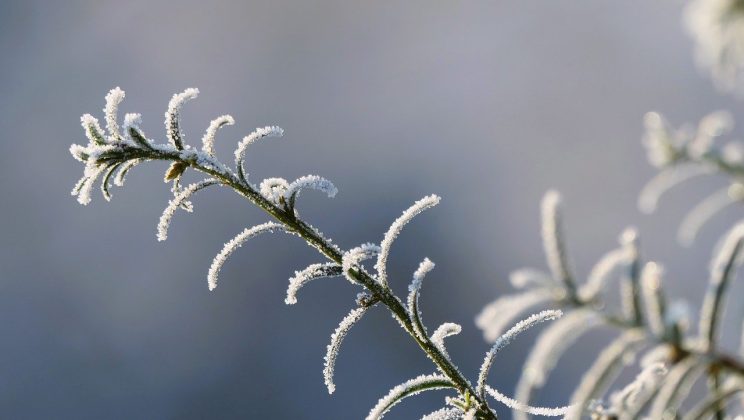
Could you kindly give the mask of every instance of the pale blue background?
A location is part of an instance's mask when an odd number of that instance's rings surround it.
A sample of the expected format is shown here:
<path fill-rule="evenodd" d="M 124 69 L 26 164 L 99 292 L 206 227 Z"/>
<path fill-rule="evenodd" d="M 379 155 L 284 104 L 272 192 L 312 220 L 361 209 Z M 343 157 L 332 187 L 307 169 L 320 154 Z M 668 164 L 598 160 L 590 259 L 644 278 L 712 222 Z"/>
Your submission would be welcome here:
<path fill-rule="evenodd" d="M 425 319 L 432 328 L 444 320 L 462 323 L 465 332 L 449 341 L 452 354 L 472 379 L 487 348 L 472 320 L 483 305 L 508 290 L 507 272 L 526 265 L 544 266 L 539 239 L 538 203 L 545 190 L 556 187 L 566 195 L 569 242 L 580 274 L 615 243 L 618 233 L 630 223 L 641 228 L 646 255 L 669 266 L 671 294 L 698 301 L 705 284 L 710 248 L 742 211 L 733 209 L 706 229 L 697 245 L 687 250 L 674 243 L 673 233 L 685 210 L 721 181 L 697 182 L 669 196 L 656 216 L 640 215 L 635 207 L 637 192 L 652 173 L 640 144 L 642 114 L 650 110 L 664 111 L 673 122 L 695 121 L 709 111 L 725 107 L 741 119 L 742 103 L 716 93 L 707 77 L 694 66 L 691 43 L 680 23 L 681 3 L 676 1 L 280 1 L 251 2 L 161 1 L 0 1 L 0 321 L 0 418 L 176 418 L 360 419 L 387 389 L 412 376 L 433 371 L 430 364 L 383 310 L 377 310 L 350 333 L 338 362 L 337 393 L 329 398 L 321 381 L 323 355 L 330 333 L 352 304 L 357 290 L 341 279 L 320 281 L 303 291 L 295 308 L 282 304 L 288 276 L 319 257 L 295 238 L 264 237 L 243 247 L 225 267 L 218 290 L 208 293 L 205 272 L 222 243 L 246 226 L 264 221 L 266 217 L 226 190 L 207 191 L 195 199 L 196 214 L 177 213 L 168 242 L 155 241 L 155 224 L 168 198 L 168 187 L 160 181 L 165 165 L 155 163 L 132 171 L 126 189 L 116 189 L 111 204 L 98 196 L 84 209 L 68 194 L 83 168 L 68 155 L 69 143 L 85 141 L 77 119 L 85 111 L 100 115 L 105 93 L 116 84 L 128 91 L 122 111 L 143 113 L 147 133 L 163 139 L 162 115 L 172 93 L 194 85 L 202 89 L 201 98 L 183 110 L 188 141 L 198 142 L 211 117 L 230 112 L 239 122 L 219 134 L 217 149 L 227 162 L 237 141 L 255 127 L 274 123 L 286 128 L 286 138 L 252 147 L 247 161 L 253 176 L 297 176 L 315 172 L 334 180 L 341 191 L 332 202 L 312 193 L 302 196 L 302 214 L 345 247 L 380 240 L 389 223 L 414 200 L 432 192 L 444 196 L 441 206 L 412 223 L 395 245 L 390 268 L 393 286 L 402 293 L 420 259 L 429 255 L 438 265 L 424 286 L 422 301 Z M 563 361 L 540 402 L 560 405 L 604 336 L 599 334 Z M 491 384 L 511 394 L 533 334 L 527 334 L 496 361 Z M 395 409 L 390 419 L 413 419 L 442 405 L 443 393 L 410 400 Z M 731 316 L 729 346 L 737 341 L 738 321 Z M 737 300 L 730 315 L 741 316 L 742 306 Z"/>

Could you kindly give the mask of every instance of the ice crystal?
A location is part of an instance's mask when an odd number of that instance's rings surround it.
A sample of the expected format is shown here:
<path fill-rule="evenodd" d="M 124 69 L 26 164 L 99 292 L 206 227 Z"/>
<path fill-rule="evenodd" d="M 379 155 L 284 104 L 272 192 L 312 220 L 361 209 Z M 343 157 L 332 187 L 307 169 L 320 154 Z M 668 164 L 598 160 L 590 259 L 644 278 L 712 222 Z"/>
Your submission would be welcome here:
<path fill-rule="evenodd" d="M 432 342 L 445 356 L 449 358 L 449 355 L 446 349 L 444 342 L 444 338 L 458 334 L 462 331 L 462 327 L 459 324 L 447 322 L 440 325 L 433 333 L 430 338 Z"/>
<path fill-rule="evenodd" d="M 244 181 L 248 181 L 243 166 L 243 162 L 247 148 L 252 144 L 265 137 L 279 137 L 283 136 L 284 131 L 282 128 L 275 126 L 267 126 L 262 128 L 258 128 L 246 137 L 239 143 L 237 148 L 234 153 L 235 157 L 235 162 L 240 178 Z"/>
<path fill-rule="evenodd" d="M 118 123 L 118 107 L 125 97 L 125 92 L 118 87 L 116 87 L 110 91 L 106 96 L 106 104 L 103 110 L 105 117 L 106 125 L 109 135 L 109 141 L 114 142 L 120 140 L 120 131 Z"/>
<path fill-rule="evenodd" d="M 551 417 L 556 417 L 564 415 L 572 408 L 568 406 L 551 408 L 549 407 L 534 407 L 515 400 L 503 394 L 497 390 L 489 386 L 486 386 L 487 393 L 495 399 L 513 410 L 536 415 Z"/>
<path fill-rule="evenodd" d="M 545 194 L 542 203 L 542 235 L 544 250 L 551 273 L 554 279 L 562 283 L 572 292 L 574 287 L 574 279 L 565 249 L 562 221 L 562 216 L 560 211 L 561 201 L 560 193 L 552 190 Z"/>
<path fill-rule="evenodd" d="M 342 270 L 347 279 L 353 283 L 357 282 L 351 275 L 349 271 L 353 269 L 355 270 L 360 268 L 360 264 L 364 261 L 378 255 L 381 249 L 376 244 L 366 243 L 345 252 L 342 259 Z"/>

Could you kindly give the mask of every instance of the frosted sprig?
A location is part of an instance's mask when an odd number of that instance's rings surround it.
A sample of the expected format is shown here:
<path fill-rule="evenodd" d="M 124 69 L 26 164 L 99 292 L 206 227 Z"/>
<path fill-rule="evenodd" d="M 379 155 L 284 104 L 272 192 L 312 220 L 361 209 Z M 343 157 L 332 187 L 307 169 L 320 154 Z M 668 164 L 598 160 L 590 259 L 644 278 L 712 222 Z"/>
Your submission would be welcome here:
<path fill-rule="evenodd" d="M 316 175 L 305 175 L 290 183 L 284 193 L 284 198 L 289 204 L 290 208 L 294 208 L 294 203 L 297 196 L 303 189 L 312 189 L 320 191 L 326 194 L 329 198 L 333 198 L 338 192 L 338 190 L 332 182 L 326 179 Z"/>
<path fill-rule="evenodd" d="M 273 177 L 275 178 L 265 178 L 260 184 L 259 188 L 262 195 L 268 200 L 277 205 L 283 205 L 282 200 L 286 191 L 290 184 L 283 178 Z"/>
<path fill-rule="evenodd" d="M 419 420 L 461 420 L 464 413 L 461 409 L 457 408 L 451 408 L 445 407 L 440 409 L 426 415 Z"/>
<path fill-rule="evenodd" d="M 378 280 L 382 285 L 387 285 L 387 279 L 386 266 L 392 244 L 402 231 L 403 227 L 407 224 L 416 216 L 422 212 L 437 205 L 441 199 L 438 195 L 429 195 L 415 202 L 412 206 L 405 210 L 401 216 L 396 219 L 385 234 L 380 246 L 380 250 L 375 267 L 378 274 Z"/>

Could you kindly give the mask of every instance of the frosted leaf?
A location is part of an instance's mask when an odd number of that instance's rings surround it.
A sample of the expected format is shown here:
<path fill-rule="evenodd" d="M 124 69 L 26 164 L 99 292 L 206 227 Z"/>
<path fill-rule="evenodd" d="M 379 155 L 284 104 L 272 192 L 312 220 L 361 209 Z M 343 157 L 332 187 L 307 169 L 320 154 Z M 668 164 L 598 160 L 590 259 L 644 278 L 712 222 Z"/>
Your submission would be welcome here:
<path fill-rule="evenodd" d="M 707 197 L 696 205 L 685 217 L 680 226 L 677 235 L 678 241 L 685 246 L 690 246 L 694 241 L 697 234 L 704 224 L 708 222 L 713 216 L 722 211 L 730 205 L 741 199 L 742 191 L 744 188 L 740 183 L 734 183 L 730 187 L 722 189 Z"/>
<path fill-rule="evenodd" d="M 621 413 L 634 409 L 638 403 L 645 400 L 649 393 L 654 392 L 657 386 L 667 373 L 667 367 L 662 363 L 655 363 L 648 366 L 641 371 L 632 382 L 621 390 L 610 395 L 610 412 Z"/>
<path fill-rule="evenodd" d="M 308 175 L 298 178 L 289 185 L 284 194 L 284 199 L 293 204 L 296 197 L 303 189 L 314 189 L 323 192 L 330 198 L 334 198 L 338 191 L 332 182 L 326 179 L 316 175 Z"/>
<path fill-rule="evenodd" d="M 229 115 L 223 115 L 218 117 L 211 121 L 202 139 L 202 148 L 203 152 L 208 154 L 212 156 L 215 156 L 214 144 L 217 131 L 221 128 L 227 125 L 234 125 L 235 121 L 233 117 Z"/>
<path fill-rule="evenodd" d="M 113 175 L 117 170 L 121 164 L 113 164 L 115 165 L 108 166 L 104 174 L 100 185 L 102 194 L 106 201 L 110 201 L 112 196 L 109 190 L 110 186 L 111 179 Z"/>
<path fill-rule="evenodd" d="M 590 329 L 601 325 L 601 320 L 597 314 L 589 310 L 575 310 L 564 316 L 547 327 L 540 335 L 534 345 L 524 365 L 523 372 L 518 382 L 515 395 L 517 400 L 529 403 L 532 398 L 533 390 L 542 387 L 546 382 L 549 374 L 555 367 L 559 359 L 576 341 L 582 335 Z M 516 420 L 522 420 L 527 418 L 522 411 L 516 411 L 512 414 Z"/>
<path fill-rule="evenodd" d="M 403 227 L 407 224 L 416 216 L 422 212 L 436 205 L 440 202 L 441 198 L 435 195 L 429 195 L 415 202 L 412 206 L 407 209 L 394 221 L 385 234 L 380 246 L 380 251 L 375 268 L 378 274 L 378 281 L 383 285 L 387 285 L 387 278 L 386 267 L 388 258 L 392 244 L 402 231 Z"/>
<path fill-rule="evenodd" d="M 219 183 L 218 180 L 210 178 L 190 185 L 178 194 L 174 199 L 170 200 L 168 205 L 163 212 L 160 218 L 157 228 L 157 237 L 158 241 L 164 241 L 167 239 L 168 229 L 171 221 L 178 207 L 182 205 L 187 200 L 195 193 L 205 188 Z"/>
<path fill-rule="evenodd" d="M 527 288 L 533 288 L 554 287 L 554 283 L 548 274 L 543 271 L 531 268 L 522 268 L 511 272 L 509 276 L 510 282 L 514 288 L 520 289 Z"/>
<path fill-rule="evenodd" d="M 661 419 L 668 418 L 667 415 L 675 415 L 679 407 L 700 375 L 705 372 L 704 364 L 700 364 L 696 358 L 692 357 L 687 357 L 672 366 L 661 387 L 648 412 L 648 419 Z"/>
<path fill-rule="evenodd" d="M 80 162 L 85 163 L 88 158 L 88 149 L 82 145 L 72 144 L 69 150 L 71 154 L 74 158 Z"/>
<path fill-rule="evenodd" d="M 105 98 L 106 104 L 103 110 L 105 117 L 106 125 L 109 135 L 109 142 L 117 142 L 121 138 L 119 126 L 117 121 L 118 117 L 118 107 L 125 97 L 125 92 L 118 87 L 116 87 L 108 92 Z"/>
<path fill-rule="evenodd" d="M 431 341 L 440 351 L 443 354 L 449 359 L 449 355 L 445 346 L 444 342 L 444 338 L 458 334 L 462 331 L 462 327 L 458 324 L 454 323 L 443 323 L 437 328 L 431 336 Z"/>
<path fill-rule="evenodd" d="M 85 114 L 81 116 L 81 124 L 88 139 L 91 144 L 102 145 L 106 143 L 106 139 L 100 126 L 98 120 L 89 114 Z"/>
<path fill-rule="evenodd" d="M 89 204 L 91 201 L 91 194 L 96 181 L 107 168 L 107 165 L 101 165 L 90 169 L 86 168 L 86 172 L 83 183 L 76 186 L 73 190 L 74 194 L 77 190 L 77 196 L 77 200 L 80 204 L 85 205 Z"/>
<path fill-rule="evenodd" d="M 559 310 L 545 310 L 520 321 L 497 339 L 492 347 L 487 353 L 481 366 L 479 373 L 476 391 L 485 399 L 485 389 L 487 377 L 497 353 L 509 344 L 517 335 L 542 322 L 556 319 L 561 317 L 563 313 Z"/>
<path fill-rule="evenodd" d="M 730 280 L 735 276 L 736 269 L 741 263 L 741 249 L 744 238 L 744 223 L 739 223 L 729 231 L 723 244 L 712 262 L 709 284 L 700 313 L 700 323 L 699 327 L 700 337 L 704 340 L 704 344 L 707 349 L 711 349 L 716 339 L 719 320 L 723 311 L 723 298 Z"/>
<path fill-rule="evenodd" d="M 541 209 L 542 221 L 542 237 L 544 250 L 549 268 L 554 279 L 566 286 L 568 293 L 572 294 L 575 288 L 574 279 L 566 251 L 562 224 L 561 205 L 561 196 L 557 191 L 551 190 L 546 193 L 542 201 Z"/>
<path fill-rule="evenodd" d="M 625 316 L 637 324 L 643 323 L 641 308 L 641 288 L 639 284 L 640 271 L 638 231 L 631 227 L 624 230 L 620 237 L 621 246 L 628 255 L 628 273 L 622 278 L 621 287 L 621 305 Z"/>
<path fill-rule="evenodd" d="M 440 409 L 426 415 L 419 420 L 461 420 L 464 413 L 460 408 L 454 408 L 445 407 Z"/>
<path fill-rule="evenodd" d="M 714 172 L 713 168 L 708 166 L 687 164 L 665 169 L 659 173 L 644 186 L 639 195 L 638 204 L 639 210 L 645 213 L 654 213 L 661 195 L 685 181 L 699 176 L 712 174 Z"/>
<path fill-rule="evenodd" d="M 369 243 L 365 243 L 344 253 L 342 259 L 342 267 L 343 273 L 351 283 L 358 283 L 349 273 L 350 270 L 355 269 L 353 270 L 361 269 L 360 264 L 366 260 L 377 256 L 381 249 L 375 244 Z"/>
<path fill-rule="evenodd" d="M 327 347 L 323 374 L 325 383 L 328 389 L 329 395 L 335 391 L 335 385 L 333 381 L 335 365 L 339 350 L 343 340 L 350 330 L 362 317 L 366 312 L 369 307 L 358 307 L 351 310 L 351 312 L 344 318 L 331 336 L 331 341 Z"/>
<path fill-rule="evenodd" d="M 372 409 L 365 420 L 379 420 L 395 405 L 405 398 L 427 390 L 431 390 L 449 388 L 454 388 L 454 385 L 446 376 L 435 374 L 429 375 L 422 375 L 407 381 L 391 389 L 389 393 L 378 401 L 377 405 Z"/>
<path fill-rule="evenodd" d="M 246 229 L 228 242 L 224 246 L 218 255 L 214 259 L 210 267 L 208 274 L 208 279 L 209 291 L 214 290 L 217 286 L 218 274 L 228 257 L 248 240 L 260 234 L 269 232 L 282 231 L 288 232 L 287 228 L 280 224 L 272 222 L 266 222 Z"/>
<path fill-rule="evenodd" d="M 558 407 L 553 408 L 547 407 L 534 407 L 515 400 L 503 394 L 497 390 L 489 386 L 486 386 L 486 392 L 495 399 L 513 410 L 523 412 L 529 414 L 551 417 L 556 417 L 565 415 L 571 408 L 570 406 Z"/>
<path fill-rule="evenodd" d="M 721 149 L 721 157 L 724 162 L 730 165 L 740 165 L 744 164 L 744 144 L 735 140 L 724 145 Z"/>
<path fill-rule="evenodd" d="M 744 11 L 736 0 L 693 0 L 687 5 L 684 15 L 685 26 L 695 42 L 695 57 L 699 67 L 710 72 L 717 88 L 721 90 L 742 94 L 742 76 L 744 72 L 744 49 L 743 43 L 744 37 Z"/>
<path fill-rule="evenodd" d="M 167 110 L 165 114 L 165 124 L 167 137 L 171 145 L 177 149 L 180 150 L 184 149 L 183 134 L 180 128 L 180 111 L 184 103 L 189 100 L 196 98 L 199 94 L 199 90 L 195 88 L 188 88 L 180 93 L 174 94 L 169 102 Z"/>
<path fill-rule="evenodd" d="M 482 330 L 486 341 L 492 342 L 502 335 L 515 319 L 528 310 L 536 306 L 545 304 L 552 301 L 554 297 L 554 293 L 544 290 L 538 289 L 516 294 L 504 296 L 497 299 L 486 306 L 475 319 L 476 326 Z"/>
<path fill-rule="evenodd" d="M 249 146 L 258 140 L 265 137 L 279 137 L 283 136 L 284 131 L 282 128 L 275 126 L 267 126 L 262 128 L 258 128 L 247 136 L 239 143 L 237 148 L 234 153 L 235 155 L 235 162 L 240 179 L 247 182 L 247 178 L 243 166 L 244 155 L 247 148 Z"/>
<path fill-rule="evenodd" d="M 687 144 L 687 154 L 694 159 L 700 159 L 711 150 L 713 143 L 716 138 L 729 131 L 733 128 L 734 123 L 732 115 L 726 111 L 717 111 L 709 114 L 702 118 L 698 125 L 697 135 Z"/>
<path fill-rule="evenodd" d="M 566 416 L 566 420 L 576 420 L 580 419 L 582 411 L 586 408 L 592 399 L 601 394 L 614 379 L 622 367 L 627 361 L 628 356 L 634 354 L 634 348 L 643 341 L 643 332 L 636 330 L 627 330 L 606 347 L 602 351 L 588 371 L 583 376 L 571 399 L 572 408 Z"/>
<path fill-rule="evenodd" d="M 664 316 L 664 311 L 662 291 L 662 279 L 664 271 L 662 266 L 653 262 L 649 262 L 644 266 L 641 276 L 641 282 L 645 306 L 645 311 L 648 323 L 651 330 L 656 336 L 661 336 L 665 333 Z"/>
<path fill-rule="evenodd" d="M 409 293 L 407 299 L 407 307 L 410 317 L 414 320 L 413 325 L 415 333 L 424 341 L 426 338 L 426 330 L 422 323 L 418 303 L 419 292 L 425 275 L 435 267 L 435 264 L 426 257 L 420 264 L 417 270 L 414 272 L 413 279 L 409 286 Z"/>
<path fill-rule="evenodd" d="M 343 276 L 343 274 L 341 266 L 335 263 L 320 263 L 316 264 L 313 264 L 300 271 L 295 271 L 294 277 L 290 278 L 285 301 L 286 304 L 291 305 L 297 303 L 296 295 L 300 288 L 301 288 L 310 281 L 321 278 L 330 277 Z"/>
<path fill-rule="evenodd" d="M 586 282 L 579 288 L 579 295 L 581 299 L 589 301 L 597 297 L 605 285 L 609 282 L 610 278 L 622 268 L 627 267 L 631 256 L 628 251 L 629 249 L 623 246 L 618 249 L 613 250 L 607 253 L 595 264 L 590 273 Z"/>
<path fill-rule="evenodd" d="M 275 204 L 280 204 L 280 198 L 283 198 L 286 191 L 290 184 L 285 179 L 281 178 L 265 178 L 260 184 L 259 188 L 261 195 L 265 197 L 268 200 Z"/>

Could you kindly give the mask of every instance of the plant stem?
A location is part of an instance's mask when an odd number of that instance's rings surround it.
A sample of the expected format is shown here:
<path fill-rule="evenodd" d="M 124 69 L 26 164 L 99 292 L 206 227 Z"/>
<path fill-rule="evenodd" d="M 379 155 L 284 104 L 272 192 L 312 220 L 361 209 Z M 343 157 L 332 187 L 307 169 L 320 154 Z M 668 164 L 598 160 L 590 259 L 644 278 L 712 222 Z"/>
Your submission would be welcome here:
<path fill-rule="evenodd" d="M 351 269 L 348 274 L 371 293 L 373 298 L 385 305 L 400 322 L 404 330 L 408 333 L 442 373 L 450 379 L 462 397 L 469 395 L 473 403 L 479 407 L 477 418 L 485 420 L 496 420 L 497 416 L 488 407 L 487 401 L 479 397 L 472 386 L 459 370 L 428 337 L 419 337 L 414 331 L 412 318 L 401 301 L 388 286 L 379 283 L 363 270 Z M 184 160 L 180 153 L 155 150 L 145 151 L 138 149 L 140 153 L 144 152 L 145 156 L 135 156 L 140 158 L 183 162 L 195 169 L 210 175 L 219 180 L 222 184 L 231 188 L 262 209 L 293 232 L 299 235 L 310 245 L 317 249 L 330 260 L 341 265 L 343 257 L 342 253 L 307 223 L 296 217 L 292 209 L 284 209 L 275 205 L 264 197 L 254 188 L 231 173 L 217 170 L 194 161 Z"/>

